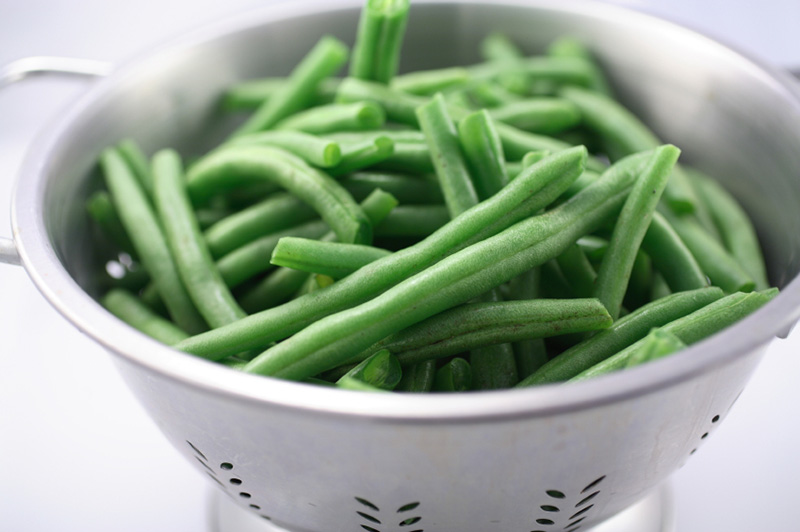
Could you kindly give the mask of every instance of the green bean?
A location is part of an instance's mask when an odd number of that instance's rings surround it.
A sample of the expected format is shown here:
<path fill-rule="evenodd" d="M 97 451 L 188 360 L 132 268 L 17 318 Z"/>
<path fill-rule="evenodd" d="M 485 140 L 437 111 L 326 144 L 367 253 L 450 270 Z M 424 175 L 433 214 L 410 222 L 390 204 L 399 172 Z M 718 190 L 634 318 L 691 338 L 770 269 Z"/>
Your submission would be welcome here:
<path fill-rule="evenodd" d="M 630 309 L 635 309 L 651 300 L 650 296 L 653 280 L 653 272 L 652 261 L 647 254 L 640 250 L 635 256 L 628 286 L 623 304 Z"/>
<path fill-rule="evenodd" d="M 643 364 L 674 353 L 686 347 L 686 344 L 673 334 L 665 330 L 657 329 L 653 329 L 643 340 L 637 349 L 635 349 L 626 362 L 625 367 L 628 368 Z"/>
<path fill-rule="evenodd" d="M 755 285 L 754 281 L 734 258 L 695 221 L 687 217 L 680 217 L 668 212 L 664 212 L 665 216 L 692 254 L 713 285 L 718 286 L 729 293 L 738 292 L 748 292 L 754 289 Z"/>
<path fill-rule="evenodd" d="M 218 222 L 204 232 L 204 236 L 210 251 L 215 258 L 219 258 L 256 239 L 279 230 L 286 229 L 314 219 L 316 215 L 315 211 L 306 204 L 290 195 L 285 193 L 277 193 L 254 205 L 229 216 Z"/>
<path fill-rule="evenodd" d="M 651 257 L 654 267 L 662 275 L 673 292 L 677 292 L 705 287 L 709 284 L 706 275 L 693 254 L 668 221 L 659 212 L 655 212 L 641 245 L 643 250 Z"/>
<path fill-rule="evenodd" d="M 396 357 L 387 350 L 379 350 L 359 364 L 338 380 L 336 384 L 339 387 L 350 388 L 352 383 L 350 381 L 355 380 L 372 386 L 381 390 L 391 391 L 397 386 L 401 379 L 402 375 L 402 370 Z"/>
<path fill-rule="evenodd" d="M 484 235 L 491 230 L 500 231 L 504 227 L 497 221 L 506 219 L 509 212 L 520 206 L 542 209 L 529 198 L 542 195 L 541 201 L 551 201 L 581 172 L 586 153 L 584 148 L 579 147 L 552 156 L 529 169 L 494 196 L 474 207 L 470 212 L 449 223 L 423 241 L 373 263 L 327 289 L 256 314 L 226 328 L 191 338 L 180 344 L 179 348 L 206 358 L 219 358 L 272 342 L 290 335 L 322 317 L 363 302 L 437 261 L 478 234 Z M 562 183 L 561 190 L 555 183 Z"/>
<path fill-rule="evenodd" d="M 198 224 L 203 232 L 215 224 L 226 218 L 232 214 L 232 211 L 226 208 L 221 208 L 209 206 L 195 209 L 195 214 Z"/>
<path fill-rule="evenodd" d="M 272 78 L 260 78 L 237 83 L 227 88 L 222 98 L 221 107 L 227 111 L 235 111 L 256 109 L 272 96 L 288 82 L 286 77 L 274 77 Z M 333 102 L 340 80 L 336 78 L 325 78 L 319 84 L 312 105 L 325 105 Z"/>
<path fill-rule="evenodd" d="M 656 270 L 652 275 L 652 279 L 650 293 L 650 300 L 660 299 L 672 293 L 669 286 L 663 276 Z"/>
<path fill-rule="evenodd" d="M 393 154 L 394 150 L 394 143 L 390 138 L 381 136 L 371 141 L 344 146 L 344 151 L 341 162 L 335 167 L 328 170 L 328 174 L 335 177 L 370 167 L 385 160 Z"/>
<path fill-rule="evenodd" d="M 409 0 L 367 0 L 360 17 L 356 40 L 350 67 L 350 76 L 361 79 L 374 80 L 383 83 L 389 83 L 396 74 L 398 68 L 401 47 L 409 12 Z"/>
<path fill-rule="evenodd" d="M 90 196 L 86 203 L 86 208 L 88 213 L 104 235 L 121 250 L 135 257 L 136 255 L 133 244 L 125 229 L 113 204 L 110 195 L 104 191 L 97 191 Z"/>
<path fill-rule="evenodd" d="M 259 145 L 274 146 L 285 150 L 318 167 L 325 168 L 333 167 L 339 164 L 342 158 L 342 151 L 340 145 L 336 142 L 298 131 L 266 131 L 237 137 L 230 145 L 242 146 L 249 145 Z"/>
<path fill-rule="evenodd" d="M 336 132 L 328 135 L 326 137 L 341 143 L 342 145 L 355 144 L 367 141 L 371 142 L 380 137 L 386 137 L 397 143 L 411 143 L 424 145 L 426 141 L 423 133 L 415 129 L 376 129 L 376 130 L 352 132 Z"/>
<path fill-rule="evenodd" d="M 548 261 L 541 265 L 541 289 L 542 297 L 553 299 L 560 299 L 575 298 L 576 296 L 570 284 L 567 280 L 558 264 L 557 260 L 553 259 Z"/>
<path fill-rule="evenodd" d="M 746 214 L 733 196 L 715 181 L 695 170 L 686 170 L 697 185 L 702 201 L 708 208 L 713 219 L 717 226 L 725 247 L 741 266 L 753 278 L 756 290 L 764 290 L 769 286 L 764 259 L 754 227 Z"/>
<path fill-rule="evenodd" d="M 505 35 L 496 32 L 488 35 L 481 41 L 480 49 L 482 57 L 489 61 L 516 61 L 523 58 L 523 54 Z M 503 87 L 513 93 L 518 94 L 526 94 L 531 84 L 529 77 L 525 72 L 516 72 L 512 71 L 501 75 L 498 79 L 498 83 Z"/>
<path fill-rule="evenodd" d="M 147 158 L 137 143 L 132 139 L 123 139 L 117 146 L 118 152 L 122 157 L 138 180 L 148 197 L 152 199 L 153 193 L 153 179 Z"/>
<path fill-rule="evenodd" d="M 316 210 L 324 221 L 334 230 L 341 241 L 357 243 L 369 242 L 371 238 L 371 227 L 363 212 L 348 193 L 330 177 L 313 169 L 302 161 L 279 149 L 265 146 L 231 146 L 216 151 L 205 157 L 192 168 L 188 176 L 188 188 L 191 195 L 200 200 L 226 188 L 258 179 L 273 182 L 283 187 Z"/>
<path fill-rule="evenodd" d="M 559 95 L 574 103 L 579 109 L 587 127 L 601 135 L 608 145 L 609 155 L 613 160 L 621 156 L 652 149 L 662 144 L 658 139 L 638 118 L 616 101 L 597 93 L 574 87 L 565 87 L 560 90 Z M 694 212 L 698 200 L 690 183 L 680 167 L 676 167 L 664 192 L 664 197 L 671 209 L 680 213 Z"/>
<path fill-rule="evenodd" d="M 520 160 L 528 153 L 532 151 L 546 150 L 553 153 L 565 150 L 571 147 L 570 145 L 551 137 L 526 132 L 502 123 L 494 123 L 501 141 L 504 152 L 508 160 Z M 587 168 L 594 171 L 604 171 L 607 166 L 593 158 L 587 159 Z"/>
<path fill-rule="evenodd" d="M 573 37 L 569 36 L 564 36 L 551 43 L 547 50 L 548 55 L 552 57 L 576 57 L 585 60 L 589 66 L 591 73 L 591 77 L 588 88 L 606 96 L 611 96 L 612 92 L 610 87 L 601 70 L 594 61 L 591 53 L 580 41 Z"/>
<path fill-rule="evenodd" d="M 420 127 L 425 136 L 442 190 L 447 208 L 453 218 L 465 211 L 479 202 L 477 193 L 467 168 L 459 146 L 458 134 L 452 121 L 449 116 L 443 97 L 440 93 L 434 99 L 420 107 L 417 111 Z"/>
<path fill-rule="evenodd" d="M 246 313 L 238 306 L 215 265 L 206 245 L 194 215 L 185 186 L 183 171 L 179 155 L 171 150 L 162 150 L 153 157 L 154 199 L 168 245 L 182 281 L 201 315 L 212 328 L 221 327 L 245 317 Z"/>
<path fill-rule="evenodd" d="M 493 195 L 508 183 L 509 179 L 506 169 L 502 146 L 491 117 L 485 109 L 469 115 L 458 123 L 458 140 L 469 170 L 469 174 L 480 199 L 483 200 Z"/>
<path fill-rule="evenodd" d="M 714 287 L 676 293 L 652 302 L 617 320 L 609 328 L 574 346 L 552 359 L 532 375 L 520 382 L 516 387 L 522 387 L 566 381 L 624 349 L 645 336 L 653 327 L 659 327 L 693 312 L 722 298 L 724 294 L 721 289 Z"/>
<path fill-rule="evenodd" d="M 523 73 L 528 77 L 529 83 L 549 82 L 557 84 L 576 85 L 584 87 L 592 83 L 592 72 L 591 65 L 583 59 L 574 57 L 527 57 L 519 59 L 512 59 L 488 62 L 467 67 L 473 80 L 499 79 L 510 73 Z"/>
<path fill-rule="evenodd" d="M 384 249 L 364 245 L 330 242 L 294 237 L 282 237 L 272 253 L 271 264 L 318 274 L 327 275 L 334 279 L 340 279 L 349 275 L 363 266 L 391 254 L 391 252 Z"/>
<path fill-rule="evenodd" d="M 518 379 L 524 379 L 535 371 L 548 360 L 544 339 L 538 338 L 516 341 L 513 346 L 517 367 Z M 513 279 L 509 284 L 511 289 L 509 295 L 506 299 L 512 298 L 516 300 L 533 300 L 539 298 L 540 294 L 539 288 L 541 276 L 541 268 L 533 268 Z"/>
<path fill-rule="evenodd" d="M 226 254 L 217 261 L 216 265 L 226 285 L 230 288 L 234 288 L 263 272 L 271 268 L 270 258 L 279 241 L 283 238 L 291 237 L 312 239 L 319 238 L 326 234 L 329 230 L 328 226 L 320 220 L 313 220 L 300 225 L 275 232 L 256 239 Z"/>
<path fill-rule="evenodd" d="M 395 391 L 410 393 L 425 393 L 431 391 L 434 382 L 436 370 L 436 360 L 428 360 L 417 364 L 403 368 L 403 376 Z"/>
<path fill-rule="evenodd" d="M 661 327 L 662 331 L 673 334 L 685 344 L 690 345 L 700 341 L 722 330 L 747 316 L 768 302 L 777 295 L 779 289 L 773 288 L 764 291 L 747 293 L 738 292 L 728 295 L 689 314 L 669 322 Z M 606 374 L 624 368 L 630 359 L 642 346 L 644 339 L 635 343 L 589 368 L 572 378 L 570 382 L 580 381 Z"/>
<path fill-rule="evenodd" d="M 384 109 L 387 120 L 417 127 L 418 123 L 415 112 L 416 108 L 426 103 L 428 98 L 413 95 L 402 92 L 381 84 L 350 77 L 342 81 L 337 92 L 336 101 L 340 103 L 353 103 L 365 101 L 377 103 Z"/>
<path fill-rule="evenodd" d="M 558 255 L 578 238 L 595 230 L 620 207 L 634 179 L 634 174 L 623 165 L 607 172 L 606 178 L 599 181 L 556 209 L 521 222 L 492 237 L 461 250 L 401 282 L 369 301 L 319 320 L 288 339 L 262 353 L 248 365 L 247 371 L 298 380 L 336 366 L 380 339 L 442 311 L 469 300 Z M 372 274 L 370 267 L 384 262 L 377 261 L 358 271 Z M 338 284 L 358 277 L 355 273 Z M 506 189 L 518 182 L 518 177 Z M 396 258 L 398 252 L 388 258 Z"/>
<path fill-rule="evenodd" d="M 363 131 L 377 129 L 383 127 L 386 121 L 386 114 L 382 107 L 374 102 L 363 101 L 346 104 L 336 103 L 315 107 L 287 117 L 276 124 L 274 129 L 283 130 L 293 130 L 320 135 L 343 131 Z"/>
<path fill-rule="evenodd" d="M 426 237 L 445 225 L 451 218 L 447 208 L 442 205 L 400 205 L 391 212 L 382 223 L 375 227 L 375 237 Z"/>
<path fill-rule="evenodd" d="M 186 333 L 169 321 L 159 316 L 132 294 L 126 290 L 114 288 L 107 292 L 101 300 L 102 305 L 116 316 L 141 332 L 163 343 L 170 345 L 180 342 L 188 337 Z"/>
<path fill-rule="evenodd" d="M 594 295 L 597 278 L 597 274 L 586 256 L 577 244 L 574 244 L 565 250 L 556 260 L 562 273 L 564 278 L 571 288 L 573 294 L 577 297 L 596 297 Z"/>
<path fill-rule="evenodd" d="M 425 71 L 418 71 L 394 77 L 391 81 L 390 88 L 411 94 L 423 96 L 432 96 L 438 92 L 440 92 L 457 87 L 466 85 L 469 80 L 469 73 L 465 68 L 459 67 L 451 67 Z"/>
<path fill-rule="evenodd" d="M 435 170 L 428 146 L 424 143 L 396 142 L 394 146 L 394 152 L 385 159 L 377 163 L 374 168 L 380 170 L 405 173 L 420 174 L 433 174 Z"/>
<path fill-rule="evenodd" d="M 432 391 L 441 392 L 463 392 L 472 389 L 472 370 L 470 364 L 464 359 L 459 357 L 455 357 L 436 371 Z"/>
<path fill-rule="evenodd" d="M 606 307 L 614 320 L 619 316 L 620 308 L 627 289 L 635 258 L 667 182 L 680 154 L 680 150 L 672 145 L 666 145 L 656 149 L 630 194 L 615 224 L 608 250 L 605 254 L 599 270 L 593 293 Z"/>
<path fill-rule="evenodd" d="M 308 277 L 308 273 L 286 268 L 279 268 L 261 281 L 241 298 L 241 305 L 249 312 L 254 312 L 264 310 L 284 301 L 299 290 Z M 397 206 L 398 202 L 392 195 L 380 189 L 375 189 L 361 202 L 361 206 L 371 223 L 377 225 Z M 334 232 L 328 232 L 319 239 L 323 241 L 335 241 L 336 237 Z"/>
<path fill-rule="evenodd" d="M 521 161 L 517 161 L 513 162 L 505 161 L 505 171 L 508 176 L 509 180 L 513 180 L 518 175 L 522 172 L 524 166 Z"/>
<path fill-rule="evenodd" d="M 514 386 L 519 380 L 516 358 L 511 343 L 505 342 L 493 342 L 487 345 L 475 345 L 469 346 L 469 360 L 472 370 L 472 384 L 475 390 L 505 389 Z M 477 300 L 482 303 L 502 303 L 502 297 L 497 287 L 479 296 Z M 516 338 L 509 341 L 517 340 Z"/>
<path fill-rule="evenodd" d="M 348 51 L 346 46 L 338 40 L 330 36 L 324 36 L 315 46 L 297 65 L 290 74 L 285 85 L 279 87 L 271 97 L 261 105 L 251 117 L 233 135 L 239 136 L 271 128 L 282 119 L 307 107 L 313 103 L 321 81 L 334 74 L 347 60 Z"/>
<path fill-rule="evenodd" d="M 498 83 L 488 81 L 486 82 L 474 83 L 469 87 L 468 92 L 469 96 L 481 107 L 488 108 L 492 108 L 519 101 L 524 98 L 508 90 Z"/>
<path fill-rule="evenodd" d="M 581 115 L 577 107 L 569 101 L 558 98 L 549 98 L 542 97 L 531 99 L 526 99 L 506 104 L 488 111 L 494 119 L 527 132 L 551 135 L 571 128 L 579 124 L 581 120 Z"/>
<path fill-rule="evenodd" d="M 100 160 L 106 183 L 116 210 L 134 246 L 141 263 L 152 279 L 158 292 L 165 303 L 172 319 L 180 328 L 189 333 L 201 332 L 207 328 L 184 287 L 172 258 L 159 222 L 142 187 L 123 159 L 115 149 L 105 149 L 102 154 Z"/>
<path fill-rule="evenodd" d="M 371 172 L 357 172 L 344 177 L 338 182 L 351 193 L 356 200 L 360 201 L 376 188 L 380 188 L 392 194 L 400 204 L 442 205 L 444 200 L 440 188 L 434 178 L 430 179 L 425 176 L 413 176 L 398 174 Z M 376 235 L 379 227 L 375 227 Z"/>
<path fill-rule="evenodd" d="M 416 363 L 433 358 L 443 358 L 477 347 L 560 335 L 574 332 L 604 329 L 611 325 L 611 321 L 605 309 L 595 299 L 536 299 L 536 300 L 470 303 L 443 312 L 387 337 L 370 348 L 385 348 L 396 354 L 403 365 Z"/>
<path fill-rule="evenodd" d="M 529 152 L 523 157 L 522 162 L 522 167 L 525 168 L 531 166 L 536 163 L 540 161 L 552 153 L 547 150 L 538 150 Z"/>
<path fill-rule="evenodd" d="M 564 193 L 562 197 L 564 199 L 570 198 L 600 178 L 600 174 L 590 170 L 586 170 Z"/>

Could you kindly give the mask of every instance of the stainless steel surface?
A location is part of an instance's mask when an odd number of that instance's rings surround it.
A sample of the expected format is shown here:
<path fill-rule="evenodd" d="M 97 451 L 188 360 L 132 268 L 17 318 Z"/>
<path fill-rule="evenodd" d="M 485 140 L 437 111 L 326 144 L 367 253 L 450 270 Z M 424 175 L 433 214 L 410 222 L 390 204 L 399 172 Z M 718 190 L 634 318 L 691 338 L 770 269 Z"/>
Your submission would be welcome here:
<path fill-rule="evenodd" d="M 597 526 L 585 532 L 676 532 L 674 516 L 673 499 L 669 485 L 664 485 L 642 500 Z M 251 512 L 244 510 L 230 498 L 218 490 L 214 490 L 209 497 L 209 532 L 291 532 Z M 420 520 L 418 527 L 424 526 Z"/>
<path fill-rule="evenodd" d="M 0 237 L 0 263 L 4 263 L 16 265 L 22 264 L 20 258 L 13 240 Z"/>
<path fill-rule="evenodd" d="M 5 66 L 0 71 L 0 88 L 7 85 L 18 82 L 29 77 L 45 75 L 57 75 L 81 77 L 101 77 L 109 75 L 113 70 L 113 65 L 107 62 L 78 58 L 43 56 L 21 58 Z"/>
<path fill-rule="evenodd" d="M 282 22 L 270 32 L 257 32 L 260 22 L 291 15 L 291 6 L 236 24 L 211 32 L 221 37 L 205 43 L 206 33 L 173 50 L 127 68 L 96 87 L 29 155 L 15 204 L 15 227 L 25 229 L 20 248 L 29 273 L 48 298 L 80 328 L 117 353 L 126 379 L 178 450 L 198 464 L 198 450 L 218 477 L 223 463 L 237 467 L 255 488 L 248 499 L 265 498 L 259 509 L 298 529 L 322 530 L 331 523 L 352 522 L 357 496 L 388 512 L 415 501 L 438 530 L 464 530 L 480 524 L 482 530 L 534 527 L 550 490 L 561 490 L 573 504 L 581 503 L 578 493 L 603 476 L 594 506 L 585 513 L 587 526 L 629 505 L 681 464 L 733 403 L 773 333 L 797 317 L 797 282 L 787 287 L 778 299 L 738 327 L 659 364 L 569 388 L 497 393 L 465 398 L 404 398 L 403 402 L 376 398 L 363 405 L 362 396 L 237 375 L 173 352 L 133 332 L 108 316 L 65 275 L 59 259 L 78 282 L 92 290 L 89 272 L 97 259 L 78 237 L 87 231 L 77 207 L 94 183 L 85 180 L 98 150 L 123 134 L 141 138 L 149 149 L 165 144 L 191 149 L 209 140 L 184 134 L 214 117 L 208 110 L 218 89 L 229 80 L 258 73 L 251 50 L 262 49 L 286 35 L 310 35 L 306 40 L 297 39 L 271 67 L 284 72 L 323 30 L 352 36 L 355 20 L 353 11 Z M 585 4 L 562 4 L 524 25 L 527 7 L 512 2 L 505 5 L 426 5 L 427 16 L 411 20 L 418 50 L 430 49 L 433 35 L 448 42 L 416 66 L 433 66 L 449 53 L 460 61 L 470 60 L 476 37 L 502 23 L 515 38 L 534 48 L 573 25 L 595 43 L 621 91 L 669 141 L 675 139 L 699 167 L 720 170 L 751 211 L 766 242 L 773 280 L 784 283 L 796 275 L 797 184 L 798 96 L 782 77 L 706 40 L 649 18 Z M 704 120 L 690 128 L 679 112 L 663 113 L 654 108 L 657 101 L 680 111 L 695 110 Z M 758 182 L 748 179 L 749 161 L 764 163 Z M 439 17 L 459 22 L 449 31 L 432 32 Z M 740 130 L 757 129 L 765 144 L 757 147 Z M 485 459 L 487 450 L 502 452 L 503 464 Z M 710 123 L 728 136 L 705 138 Z M 677 55 L 691 68 L 676 77 Z M 280 494 L 267 489 L 267 481 L 283 486 Z M 745 100 L 753 106 L 745 111 L 735 104 Z M 760 208 L 758 198 L 779 208 Z M 463 479 L 456 491 L 451 478 Z M 248 430 L 242 427 L 268 427 L 272 430 Z"/>

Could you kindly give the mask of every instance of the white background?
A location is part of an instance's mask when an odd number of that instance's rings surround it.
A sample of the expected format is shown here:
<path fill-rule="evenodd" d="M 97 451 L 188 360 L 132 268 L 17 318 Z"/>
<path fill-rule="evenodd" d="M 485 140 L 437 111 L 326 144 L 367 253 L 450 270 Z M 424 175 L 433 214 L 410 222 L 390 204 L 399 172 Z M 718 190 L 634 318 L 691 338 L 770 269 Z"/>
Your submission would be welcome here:
<path fill-rule="evenodd" d="M 174 452 L 123 385 L 106 353 L 70 326 L 41 297 L 21 269 L 0 264 L 0 530 L 10 532 L 80 531 L 155 532 L 205 531 L 207 480 Z M 800 426 L 794 408 L 800 401 L 799 332 L 784 341 L 774 342 L 752 382 L 722 426 L 674 478 L 679 532 L 768 530 L 772 532 L 800 531 L 794 512 L 800 464 Z M 0 0 L 0 64 L 28 55 L 49 54 L 118 61 L 194 26 L 270 2 L 247 0 L 142 0 L 135 2 L 100 0 Z M 800 66 L 800 1 L 788 0 L 764 2 L 675 0 L 626 2 L 629 6 L 680 20 L 779 66 Z M 34 81 L 0 93 L 0 198 L 7 198 L 26 146 L 51 117 L 81 92 L 81 82 Z M 9 236 L 8 202 L 0 199 L 0 236 Z"/>

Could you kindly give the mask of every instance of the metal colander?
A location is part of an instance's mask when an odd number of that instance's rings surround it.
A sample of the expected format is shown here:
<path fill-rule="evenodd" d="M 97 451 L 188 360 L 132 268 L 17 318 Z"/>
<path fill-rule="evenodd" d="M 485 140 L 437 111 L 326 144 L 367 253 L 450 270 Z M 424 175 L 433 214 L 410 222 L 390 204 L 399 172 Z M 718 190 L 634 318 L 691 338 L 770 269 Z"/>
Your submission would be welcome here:
<path fill-rule="evenodd" d="M 414 2 L 401 66 L 409 70 L 477 61 L 477 41 L 492 30 L 501 30 L 533 52 L 563 33 L 577 34 L 595 50 L 620 96 L 665 139 L 682 147 L 685 160 L 722 179 L 753 217 L 763 242 L 771 279 L 783 289 L 775 300 L 734 327 L 663 361 L 576 385 L 434 397 L 365 394 L 316 387 L 241 374 L 175 351 L 136 332 L 105 312 L 93 298 L 99 291 L 93 272 L 102 267 L 103 256 L 93 247 L 83 201 L 100 183 L 93 166 L 101 149 L 122 137 L 135 137 L 148 152 L 167 145 L 194 154 L 214 144 L 231 125 L 216 111 L 220 91 L 235 80 L 286 73 L 323 33 L 353 42 L 361 1 L 285 4 L 195 34 L 122 67 L 96 85 L 28 152 L 13 204 L 14 242 L 0 241 L 0 258 L 21 261 L 40 290 L 70 321 L 111 351 L 126 382 L 173 445 L 216 485 L 246 509 L 293 532 L 363 531 L 372 532 L 574 532 L 588 529 L 638 501 L 686 461 L 724 419 L 744 387 L 771 338 L 786 331 L 799 314 L 800 226 L 800 94 L 789 78 L 700 35 L 650 17 L 595 3 L 505 0 L 501 2 Z"/>

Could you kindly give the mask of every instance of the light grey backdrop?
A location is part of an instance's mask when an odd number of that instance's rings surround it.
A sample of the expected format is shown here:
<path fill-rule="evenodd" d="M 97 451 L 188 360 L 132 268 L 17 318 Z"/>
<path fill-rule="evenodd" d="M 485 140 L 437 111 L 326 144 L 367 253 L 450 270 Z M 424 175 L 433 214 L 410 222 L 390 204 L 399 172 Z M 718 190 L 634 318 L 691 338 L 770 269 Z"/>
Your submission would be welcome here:
<path fill-rule="evenodd" d="M 84 531 L 147 532 L 199 532 L 205 530 L 206 481 L 175 453 L 127 392 L 104 351 L 69 326 L 40 296 L 20 268 L 0 265 L 0 334 L 6 341 L 0 348 L 0 530 L 14 532 Z M 793 405 L 800 404 L 800 356 L 800 332 L 785 341 L 775 341 L 754 380 L 721 428 L 674 479 L 680 532 L 748 532 L 755 530 L 790 532 L 800 530 L 794 516 L 796 482 L 800 467 L 800 428 Z M 269 0 L 141 0 L 137 2 L 98 0 L 0 0 L 0 64 L 28 55 L 47 54 L 120 61 L 178 33 L 229 14 L 270 4 Z M 800 66 L 799 0 L 746 1 L 644 0 L 618 3 L 680 21 L 781 66 Z M 80 82 L 35 81 L 0 93 L 0 235 L 9 236 L 7 197 L 26 146 L 49 119 L 82 91 Z"/>

